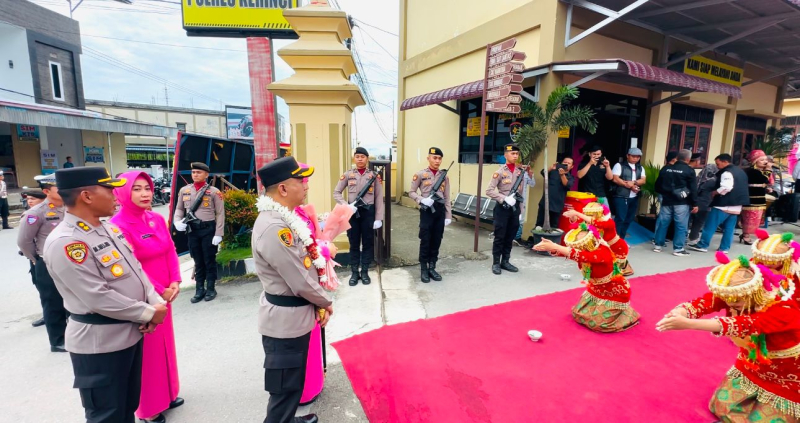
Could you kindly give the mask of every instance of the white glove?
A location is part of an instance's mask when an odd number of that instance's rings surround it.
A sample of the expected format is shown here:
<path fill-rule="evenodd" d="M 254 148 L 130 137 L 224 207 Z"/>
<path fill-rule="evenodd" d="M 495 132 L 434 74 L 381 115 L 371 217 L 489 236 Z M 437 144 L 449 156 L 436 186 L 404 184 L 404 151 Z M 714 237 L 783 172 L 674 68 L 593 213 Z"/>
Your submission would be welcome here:
<path fill-rule="evenodd" d="M 451 224 L 452 220 L 450 219 L 445 219 L 444 221 L 444 225 L 447 226 Z"/>
<path fill-rule="evenodd" d="M 350 203 L 352 204 L 348 204 L 348 205 L 354 214 L 355 213 L 356 213 L 358 209 L 354 204 L 355 203 Z"/>
<path fill-rule="evenodd" d="M 175 220 L 173 223 L 173 224 L 178 231 L 182 232 L 186 231 L 187 228 L 187 224 L 179 220 Z"/>
<path fill-rule="evenodd" d="M 214 236 L 212 240 L 212 245 L 216 246 L 219 245 L 222 241 L 222 237 L 220 236 Z"/>
<path fill-rule="evenodd" d="M 505 203 L 512 207 L 516 204 L 516 200 L 514 197 L 514 195 L 510 195 L 503 200 L 504 202 Z"/>
<path fill-rule="evenodd" d="M 373 225 L 373 229 L 378 229 L 382 227 L 382 221 L 380 220 L 376 220 Z"/>
<path fill-rule="evenodd" d="M 434 200 L 430 198 L 426 197 L 427 198 L 422 198 L 420 201 L 420 203 L 426 206 L 430 207 L 434 204 Z"/>

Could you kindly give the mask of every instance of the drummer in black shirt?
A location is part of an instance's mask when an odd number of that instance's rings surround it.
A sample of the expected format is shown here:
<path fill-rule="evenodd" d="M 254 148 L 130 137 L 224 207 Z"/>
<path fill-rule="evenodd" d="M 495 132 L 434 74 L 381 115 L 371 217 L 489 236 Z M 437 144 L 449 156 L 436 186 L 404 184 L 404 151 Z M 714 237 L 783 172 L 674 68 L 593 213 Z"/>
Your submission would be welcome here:
<path fill-rule="evenodd" d="M 608 160 L 603 156 L 601 148 L 597 145 L 590 147 L 580 165 L 578 170 L 579 184 L 579 191 L 591 193 L 595 195 L 598 199 L 602 198 L 604 203 L 608 204 L 606 189 L 606 183 L 613 179 L 612 169 Z"/>

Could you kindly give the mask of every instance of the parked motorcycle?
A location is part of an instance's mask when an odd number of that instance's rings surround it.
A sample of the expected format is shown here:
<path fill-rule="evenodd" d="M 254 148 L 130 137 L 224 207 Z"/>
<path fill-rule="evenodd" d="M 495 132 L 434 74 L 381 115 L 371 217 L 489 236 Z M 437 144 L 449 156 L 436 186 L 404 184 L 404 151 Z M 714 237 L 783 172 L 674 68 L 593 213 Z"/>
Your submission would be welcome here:
<path fill-rule="evenodd" d="M 157 178 L 154 182 L 153 205 L 162 205 L 170 203 L 171 193 L 171 187 L 169 182 L 164 178 Z"/>
<path fill-rule="evenodd" d="M 21 194 L 21 203 L 24 211 L 27 211 L 29 208 L 27 198 L 27 196 L 23 194 L 22 196 Z M 28 190 L 29 189 L 27 186 L 23 186 L 22 189 L 23 192 Z"/>

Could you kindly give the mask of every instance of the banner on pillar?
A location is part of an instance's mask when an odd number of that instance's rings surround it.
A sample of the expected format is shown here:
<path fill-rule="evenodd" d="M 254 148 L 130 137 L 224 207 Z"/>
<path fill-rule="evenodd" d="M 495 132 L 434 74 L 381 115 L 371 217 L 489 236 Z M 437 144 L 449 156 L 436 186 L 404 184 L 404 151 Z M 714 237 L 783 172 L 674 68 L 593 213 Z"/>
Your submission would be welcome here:
<path fill-rule="evenodd" d="M 44 175 L 52 174 L 59 168 L 58 157 L 56 151 L 52 150 L 40 150 L 42 173 Z"/>

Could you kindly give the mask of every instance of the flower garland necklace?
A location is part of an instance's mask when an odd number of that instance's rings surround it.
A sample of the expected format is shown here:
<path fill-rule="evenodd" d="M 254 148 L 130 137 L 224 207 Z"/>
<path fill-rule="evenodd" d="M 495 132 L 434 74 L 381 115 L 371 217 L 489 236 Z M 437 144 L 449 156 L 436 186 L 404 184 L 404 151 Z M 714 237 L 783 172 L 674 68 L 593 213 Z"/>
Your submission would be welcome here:
<path fill-rule="evenodd" d="M 313 238 L 311 232 L 306 223 L 294 211 L 290 211 L 287 207 L 281 205 L 268 196 L 260 196 L 256 203 L 256 207 L 259 212 L 268 211 L 274 211 L 278 213 L 282 219 L 297 236 L 303 244 L 310 257 L 319 277 L 320 284 L 328 281 L 328 277 L 326 273 L 326 259 L 319 254 L 318 247 Z"/>

